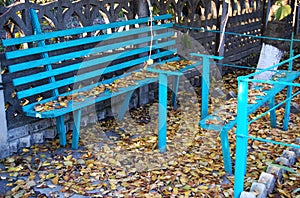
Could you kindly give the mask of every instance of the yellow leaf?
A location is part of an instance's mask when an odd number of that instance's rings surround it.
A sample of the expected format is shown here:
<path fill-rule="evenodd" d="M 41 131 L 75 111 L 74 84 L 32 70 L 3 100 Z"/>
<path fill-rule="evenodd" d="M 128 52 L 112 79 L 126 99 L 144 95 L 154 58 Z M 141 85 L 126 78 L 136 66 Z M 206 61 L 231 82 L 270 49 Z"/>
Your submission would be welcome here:
<path fill-rule="evenodd" d="M 10 190 L 12 191 L 10 192 L 16 193 L 20 188 L 20 186 L 18 185 Z"/>
<path fill-rule="evenodd" d="M 71 161 L 65 161 L 64 164 L 66 166 L 72 166 L 73 164 L 73 162 Z"/>
<path fill-rule="evenodd" d="M 116 190 L 117 188 L 115 184 L 111 182 L 110 185 L 110 189 L 112 190 Z"/>
<path fill-rule="evenodd" d="M 184 194 L 186 198 L 188 198 L 190 194 L 191 191 L 186 191 Z"/>
<path fill-rule="evenodd" d="M 68 155 L 66 158 L 65 156 L 63 157 L 65 161 L 70 161 L 72 159 L 72 155 Z"/>
<path fill-rule="evenodd" d="M 176 188 L 173 188 L 173 192 L 171 192 L 175 195 L 179 194 L 178 193 L 178 188 L 174 187 Z"/>
<path fill-rule="evenodd" d="M 23 169 L 23 167 L 22 166 L 18 166 L 16 167 L 8 167 L 10 168 L 6 171 L 9 172 L 17 172 Z"/>
<path fill-rule="evenodd" d="M 208 188 L 208 186 L 199 186 L 198 189 L 201 190 L 207 190 Z"/>
<path fill-rule="evenodd" d="M 50 179 L 56 176 L 52 173 L 49 174 L 46 176 L 46 179 Z"/>
<path fill-rule="evenodd" d="M 58 176 L 56 176 L 51 180 L 54 185 L 58 185 L 58 180 L 59 180 Z"/>
<path fill-rule="evenodd" d="M 26 182 L 23 180 L 18 180 L 13 184 L 18 185 L 24 185 Z"/>
<path fill-rule="evenodd" d="M 50 166 L 51 165 L 50 162 L 49 162 L 46 161 L 42 163 L 42 166 Z"/>
<path fill-rule="evenodd" d="M 182 184 L 186 184 L 188 180 L 188 178 L 184 175 L 180 177 L 180 181 Z"/>

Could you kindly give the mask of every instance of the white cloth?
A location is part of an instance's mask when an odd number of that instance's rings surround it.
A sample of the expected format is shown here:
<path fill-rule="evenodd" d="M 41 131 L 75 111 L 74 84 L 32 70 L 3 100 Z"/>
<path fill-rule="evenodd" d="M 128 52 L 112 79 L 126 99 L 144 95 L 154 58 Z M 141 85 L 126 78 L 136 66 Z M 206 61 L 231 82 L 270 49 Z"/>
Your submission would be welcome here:
<path fill-rule="evenodd" d="M 262 69 L 264 69 L 272 66 L 279 63 L 283 55 L 284 51 L 281 50 L 271 45 L 263 43 L 259 59 L 258 63 L 257 68 Z M 273 71 L 268 71 L 261 73 L 254 76 L 254 79 L 264 80 L 268 80 L 271 79 L 271 78 L 274 73 Z M 277 70 L 277 67 L 275 67 L 271 69 L 273 70 Z M 259 71 L 261 71 L 257 69 L 255 72 Z"/>

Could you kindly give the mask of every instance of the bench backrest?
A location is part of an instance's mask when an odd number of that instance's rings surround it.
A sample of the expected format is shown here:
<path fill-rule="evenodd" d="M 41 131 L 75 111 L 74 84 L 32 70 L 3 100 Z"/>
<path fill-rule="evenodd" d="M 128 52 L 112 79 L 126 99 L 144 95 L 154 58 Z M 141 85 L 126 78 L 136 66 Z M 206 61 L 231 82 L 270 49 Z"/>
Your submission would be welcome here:
<path fill-rule="evenodd" d="M 84 87 L 90 87 L 102 81 L 108 83 L 126 71 L 137 66 L 141 67 L 148 59 L 149 50 L 152 49 L 151 58 L 155 62 L 168 59 L 172 60 L 176 59 L 176 42 L 174 38 L 174 31 L 172 30 L 171 15 L 163 15 L 153 17 L 151 27 L 149 18 L 142 18 L 97 25 L 44 33 L 41 32 L 38 22 L 36 13 L 32 12 L 32 19 L 35 29 L 36 34 L 19 38 L 2 40 L 3 47 L 28 46 L 27 48 L 10 50 L 5 53 L 7 60 L 11 60 L 15 63 L 9 66 L 9 72 L 16 73 L 16 77 L 13 81 L 19 99 L 25 99 L 31 103 L 35 102 L 36 97 L 45 99 L 59 94 L 76 92 Z"/>

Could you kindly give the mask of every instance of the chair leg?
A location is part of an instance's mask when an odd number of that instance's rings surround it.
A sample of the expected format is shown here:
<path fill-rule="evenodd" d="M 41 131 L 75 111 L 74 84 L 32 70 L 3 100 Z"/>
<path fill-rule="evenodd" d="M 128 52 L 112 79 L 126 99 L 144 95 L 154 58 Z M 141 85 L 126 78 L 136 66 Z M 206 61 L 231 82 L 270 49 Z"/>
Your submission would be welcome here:
<path fill-rule="evenodd" d="M 123 119 L 126 112 L 129 106 L 130 100 L 134 92 L 134 90 L 130 91 L 127 93 L 121 106 L 119 109 L 117 117 L 117 120 L 121 121 Z"/>
<path fill-rule="evenodd" d="M 78 149 L 79 138 L 80 134 L 80 125 L 81 113 L 81 109 L 74 111 L 73 118 L 74 116 L 74 124 L 72 136 L 72 149 Z"/>
<path fill-rule="evenodd" d="M 290 118 L 291 102 L 291 100 L 288 100 L 285 105 L 285 112 L 284 117 L 283 130 L 286 131 L 288 130 L 288 126 Z M 292 95 L 292 86 L 288 86 L 287 91 L 287 96 L 285 97 L 290 98 Z"/>
<path fill-rule="evenodd" d="M 64 122 L 64 116 L 58 116 L 60 117 L 56 117 L 56 125 L 59 136 L 60 144 L 61 146 L 65 146 L 66 144 L 66 130 Z"/>
<path fill-rule="evenodd" d="M 168 76 L 165 74 L 160 73 L 159 76 L 159 109 L 158 116 L 159 114 L 158 125 L 158 148 L 161 153 L 166 152 L 167 132 L 167 101 L 168 81 Z"/>
<path fill-rule="evenodd" d="M 177 97 L 179 86 L 179 84 L 180 76 L 177 75 L 172 77 L 175 79 L 173 79 L 172 90 L 173 88 L 172 93 L 172 101 L 171 105 L 175 108 L 176 108 L 176 103 Z"/>
<path fill-rule="evenodd" d="M 228 137 L 228 130 L 226 130 L 222 129 L 220 133 L 221 142 L 222 148 L 222 152 L 224 164 L 224 168 L 227 174 L 232 174 L 232 165 L 230 153 L 230 147 Z"/>
<path fill-rule="evenodd" d="M 274 109 L 270 111 L 270 119 L 271 123 L 270 123 L 273 128 L 276 128 L 277 127 L 276 118 L 276 109 Z M 274 107 L 275 105 L 275 97 L 272 97 L 269 102 L 269 107 L 270 109 Z"/>

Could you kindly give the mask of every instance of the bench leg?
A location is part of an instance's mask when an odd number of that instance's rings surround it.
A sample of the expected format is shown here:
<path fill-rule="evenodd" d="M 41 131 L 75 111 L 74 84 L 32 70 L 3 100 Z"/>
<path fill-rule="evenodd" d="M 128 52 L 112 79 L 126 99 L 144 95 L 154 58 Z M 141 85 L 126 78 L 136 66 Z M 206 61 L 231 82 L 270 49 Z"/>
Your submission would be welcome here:
<path fill-rule="evenodd" d="M 283 126 L 283 130 L 287 131 L 288 130 L 288 126 L 290 118 L 290 112 L 291 100 L 288 100 L 286 103 L 285 110 L 284 121 Z M 285 97 L 290 98 L 292 95 L 292 86 L 288 86 L 287 91 L 287 96 Z"/>
<path fill-rule="evenodd" d="M 277 127 L 276 118 L 276 109 L 274 109 L 270 111 L 270 119 L 271 123 L 270 123 L 273 128 L 276 128 Z M 269 107 L 270 109 L 274 107 L 275 105 L 275 97 L 272 97 L 269 102 Z"/>
<path fill-rule="evenodd" d="M 172 93 L 172 101 L 171 105 L 175 108 L 176 108 L 176 103 L 177 97 L 179 86 L 179 84 L 180 76 L 176 75 L 177 76 L 173 76 L 173 79 L 172 90 L 173 88 Z"/>
<path fill-rule="evenodd" d="M 121 121 L 123 119 L 126 112 L 129 106 L 130 100 L 132 96 L 132 95 L 134 92 L 134 90 L 130 91 L 126 94 L 126 95 L 122 104 L 118 112 L 117 119 L 119 121 Z"/>
<path fill-rule="evenodd" d="M 60 117 L 56 117 L 56 125 L 59 136 L 60 144 L 61 146 L 65 146 L 66 144 L 66 130 L 64 122 L 64 116 L 58 116 Z"/>
<path fill-rule="evenodd" d="M 222 148 L 222 152 L 224 164 L 224 168 L 226 173 L 231 174 L 232 174 L 232 165 L 230 153 L 230 147 L 228 137 L 228 130 L 224 130 L 222 129 L 220 133 L 221 143 Z"/>
<path fill-rule="evenodd" d="M 234 179 L 235 177 L 234 186 L 234 198 L 239 198 L 241 193 L 244 189 L 244 177 L 246 173 L 247 164 L 248 144 L 248 112 L 244 110 L 248 108 L 248 82 L 239 80 L 238 78 L 238 98 L 237 115 L 236 144 L 236 151 L 235 168 Z"/>
<path fill-rule="evenodd" d="M 159 106 L 158 133 L 158 148 L 161 153 L 166 151 L 166 147 L 167 131 L 167 93 L 168 87 L 167 89 L 168 82 L 168 78 L 166 74 L 159 73 Z"/>
<path fill-rule="evenodd" d="M 72 136 L 72 149 L 78 149 L 79 138 L 80 134 L 80 125 L 81 113 L 81 109 L 74 111 L 73 115 L 74 119 L 74 124 Z"/>

